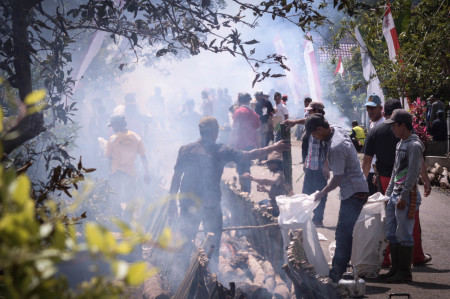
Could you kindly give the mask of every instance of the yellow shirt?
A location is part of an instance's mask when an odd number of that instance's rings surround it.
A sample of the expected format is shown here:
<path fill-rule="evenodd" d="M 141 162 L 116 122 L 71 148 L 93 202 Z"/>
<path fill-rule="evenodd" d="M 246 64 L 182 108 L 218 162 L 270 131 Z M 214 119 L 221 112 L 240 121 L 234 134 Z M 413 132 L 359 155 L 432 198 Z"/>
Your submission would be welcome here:
<path fill-rule="evenodd" d="M 356 133 L 356 139 L 359 140 L 360 144 L 363 146 L 365 142 L 365 138 L 366 138 L 364 131 L 360 126 L 356 126 L 352 128 Z"/>
<path fill-rule="evenodd" d="M 145 148 L 142 141 L 141 137 L 137 134 L 128 130 L 123 132 L 119 132 L 111 136 L 108 141 L 106 148 L 106 155 L 111 161 L 111 173 L 114 173 L 118 171 L 122 171 L 136 177 L 135 161 L 138 154 L 142 156 L 145 155 Z"/>

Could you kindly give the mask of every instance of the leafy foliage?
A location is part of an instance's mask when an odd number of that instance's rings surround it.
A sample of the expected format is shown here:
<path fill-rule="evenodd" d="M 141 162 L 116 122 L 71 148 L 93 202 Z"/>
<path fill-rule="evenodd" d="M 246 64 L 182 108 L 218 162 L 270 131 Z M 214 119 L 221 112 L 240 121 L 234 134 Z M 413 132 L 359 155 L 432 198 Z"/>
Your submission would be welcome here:
<path fill-rule="evenodd" d="M 448 92 L 450 88 L 450 67 L 447 50 L 450 45 L 450 39 L 448 35 L 442 33 L 450 30 L 448 19 L 449 2 L 445 1 L 423 0 L 413 6 L 409 0 L 398 0 L 391 4 L 392 12 L 398 35 L 401 50 L 396 61 L 389 60 L 388 50 L 382 35 L 382 18 L 384 14 L 385 1 L 379 1 L 372 5 L 372 9 L 358 10 L 356 16 L 352 19 L 344 19 L 340 24 L 334 39 L 339 40 L 345 34 L 354 34 L 354 27 L 357 25 L 365 41 L 387 99 L 391 98 L 426 99 L 432 94 L 437 94 L 443 99 L 448 98 Z"/>
<path fill-rule="evenodd" d="M 417 100 L 411 103 L 410 108 L 411 113 L 413 116 L 413 126 L 415 133 L 420 139 L 424 143 L 430 140 L 431 138 L 427 130 L 426 121 L 427 109 L 426 105 L 427 106 L 425 101 L 418 98 Z"/>

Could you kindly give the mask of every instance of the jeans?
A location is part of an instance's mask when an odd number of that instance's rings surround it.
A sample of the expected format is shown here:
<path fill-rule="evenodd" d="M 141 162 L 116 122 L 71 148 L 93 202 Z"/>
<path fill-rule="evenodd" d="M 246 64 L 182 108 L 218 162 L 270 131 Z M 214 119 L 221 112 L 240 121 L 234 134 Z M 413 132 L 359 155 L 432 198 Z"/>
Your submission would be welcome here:
<path fill-rule="evenodd" d="M 327 181 L 324 176 L 321 169 L 317 170 L 312 170 L 305 167 L 305 175 L 302 193 L 310 195 L 315 192 L 323 189 L 327 185 Z M 323 221 L 324 211 L 327 199 L 327 196 L 324 196 L 321 200 L 319 204 L 314 210 L 314 215 L 312 220 L 314 223 Z"/>
<path fill-rule="evenodd" d="M 368 196 L 367 193 L 355 193 L 350 197 L 341 201 L 335 236 L 336 246 L 335 254 L 332 261 L 332 266 L 329 277 L 336 283 L 342 276 L 346 269 L 351 257 L 354 226 L 364 205 L 367 201 Z"/>
<path fill-rule="evenodd" d="M 385 227 L 386 239 L 391 243 L 400 243 L 401 246 L 413 246 L 414 244 L 413 234 L 414 224 L 414 218 L 409 220 L 407 216 L 408 212 L 410 203 L 410 199 L 409 195 L 406 199 L 406 207 L 402 210 L 398 209 L 396 205 L 400 195 L 391 195 L 386 208 L 386 218 Z M 417 194 L 416 211 L 418 211 L 421 200 L 420 194 L 418 191 Z"/>

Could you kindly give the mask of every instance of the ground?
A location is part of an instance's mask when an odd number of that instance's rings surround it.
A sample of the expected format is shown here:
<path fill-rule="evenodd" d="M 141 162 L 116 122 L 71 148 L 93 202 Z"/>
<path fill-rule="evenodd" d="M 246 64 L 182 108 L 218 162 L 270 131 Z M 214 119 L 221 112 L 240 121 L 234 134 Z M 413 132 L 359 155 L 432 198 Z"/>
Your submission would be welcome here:
<path fill-rule="evenodd" d="M 391 284 L 367 282 L 366 298 L 388 298 L 389 293 L 410 293 L 412 298 L 450 298 L 450 259 L 449 255 L 450 239 L 450 227 L 448 226 L 448 216 L 450 213 L 450 196 L 433 189 L 431 195 L 423 200 L 420 210 L 423 248 L 425 253 L 429 253 L 434 258 L 428 265 L 420 267 L 413 267 L 413 282 L 405 284 Z M 334 240 L 334 236 L 339 209 L 338 188 L 329 194 L 325 211 L 324 228 L 318 228 L 318 232 L 322 233 L 329 240 L 325 241 L 321 241 L 321 245 L 328 262 L 330 261 L 329 246 Z M 303 185 L 303 165 L 300 164 L 301 158 L 301 143 L 294 140 L 292 144 L 293 162 L 293 173 L 294 189 L 295 193 L 300 193 Z M 255 165 L 251 169 L 252 175 L 259 177 L 270 177 L 271 175 L 267 167 Z M 256 191 L 256 185 L 253 181 L 252 190 L 252 197 L 257 201 L 268 197 L 264 194 Z M 224 175 L 224 179 L 229 179 L 237 175 L 234 168 L 225 168 Z M 424 188 L 420 187 L 421 195 Z"/>

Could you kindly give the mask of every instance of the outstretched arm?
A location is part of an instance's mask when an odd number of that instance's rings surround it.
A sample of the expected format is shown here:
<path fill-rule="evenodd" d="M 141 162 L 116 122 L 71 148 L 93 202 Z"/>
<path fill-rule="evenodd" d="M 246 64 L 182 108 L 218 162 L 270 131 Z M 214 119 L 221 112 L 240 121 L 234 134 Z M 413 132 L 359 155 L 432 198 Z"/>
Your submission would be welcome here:
<path fill-rule="evenodd" d="M 274 151 L 278 151 L 280 152 L 288 150 L 290 150 L 290 144 L 285 141 L 281 140 L 272 145 L 262 148 L 254 149 L 250 151 L 243 151 L 242 153 L 241 160 L 253 160 L 264 156 Z"/>

